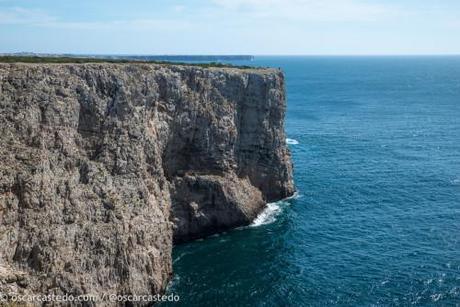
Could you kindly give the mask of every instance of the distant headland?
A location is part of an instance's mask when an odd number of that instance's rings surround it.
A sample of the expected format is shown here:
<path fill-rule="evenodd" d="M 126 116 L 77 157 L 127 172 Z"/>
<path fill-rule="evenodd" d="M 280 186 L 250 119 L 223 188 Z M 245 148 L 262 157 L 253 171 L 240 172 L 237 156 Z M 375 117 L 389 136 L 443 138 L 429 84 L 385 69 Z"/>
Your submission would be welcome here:
<path fill-rule="evenodd" d="M 22 52 L 16 53 L 0 54 L 0 55 L 5 56 L 49 57 L 84 58 L 101 59 L 124 60 L 147 61 L 166 61 L 179 62 L 183 61 L 188 62 L 208 62 L 231 61 L 252 61 L 255 57 L 251 55 L 111 55 L 99 54 L 95 55 L 87 54 L 57 54 L 39 53 Z"/>

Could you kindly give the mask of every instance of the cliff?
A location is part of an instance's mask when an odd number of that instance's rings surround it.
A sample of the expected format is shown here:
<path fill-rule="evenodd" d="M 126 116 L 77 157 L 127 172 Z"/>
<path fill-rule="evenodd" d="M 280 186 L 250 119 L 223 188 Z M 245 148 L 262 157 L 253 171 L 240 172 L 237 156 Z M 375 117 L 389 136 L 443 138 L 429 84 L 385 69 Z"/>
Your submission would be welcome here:
<path fill-rule="evenodd" d="M 283 127 L 285 108 L 284 80 L 281 71 L 268 69 L 204 68 L 183 65 L 118 64 L 0 64 L 0 292 L 54 294 L 149 294 L 163 291 L 171 275 L 171 252 L 173 241 L 179 242 L 201 237 L 230 228 L 247 224 L 264 208 L 264 204 L 293 194 L 292 170 Z"/>

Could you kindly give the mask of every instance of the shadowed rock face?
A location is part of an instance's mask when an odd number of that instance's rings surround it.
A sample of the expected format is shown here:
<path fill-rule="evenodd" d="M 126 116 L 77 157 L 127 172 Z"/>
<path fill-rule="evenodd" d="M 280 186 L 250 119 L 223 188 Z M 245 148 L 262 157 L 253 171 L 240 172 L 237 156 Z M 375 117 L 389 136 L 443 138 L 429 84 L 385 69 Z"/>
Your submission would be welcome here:
<path fill-rule="evenodd" d="M 203 68 L 187 66 L 135 64 L 0 64 L 0 292 L 62 294 L 149 294 L 162 292 L 171 275 L 171 251 L 173 240 L 179 242 L 201 237 L 230 228 L 248 224 L 263 208 L 266 202 L 280 199 L 293 194 L 292 170 L 283 127 L 285 107 L 283 76 L 278 70 L 244 70 L 229 68 Z"/>

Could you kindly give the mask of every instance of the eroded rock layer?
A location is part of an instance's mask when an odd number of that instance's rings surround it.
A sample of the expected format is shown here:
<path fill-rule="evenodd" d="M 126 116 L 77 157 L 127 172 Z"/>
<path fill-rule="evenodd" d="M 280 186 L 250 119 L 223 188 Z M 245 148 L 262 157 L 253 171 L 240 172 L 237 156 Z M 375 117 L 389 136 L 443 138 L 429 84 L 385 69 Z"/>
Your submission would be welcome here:
<path fill-rule="evenodd" d="M 230 228 L 247 224 L 262 210 L 266 202 L 280 199 L 293 194 L 292 170 L 283 127 L 285 107 L 283 76 L 278 70 L 265 69 L 203 68 L 191 66 L 142 64 L 0 64 L 0 290 L 19 293 L 64 294 L 149 294 L 162 292 L 171 275 L 171 251 L 173 240 L 179 242 L 201 237 Z"/>

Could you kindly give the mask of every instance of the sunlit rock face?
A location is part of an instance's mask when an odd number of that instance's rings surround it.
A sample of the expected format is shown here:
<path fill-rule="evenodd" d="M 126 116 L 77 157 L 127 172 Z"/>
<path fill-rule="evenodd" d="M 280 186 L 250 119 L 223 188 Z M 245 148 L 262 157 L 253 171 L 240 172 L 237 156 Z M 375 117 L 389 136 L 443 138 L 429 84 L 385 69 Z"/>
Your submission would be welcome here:
<path fill-rule="evenodd" d="M 290 156 L 285 144 L 284 124 L 285 104 L 284 79 L 281 71 L 269 69 L 204 68 L 194 66 L 143 64 L 0 64 L 0 291 L 15 293 L 66 294 L 153 294 L 162 292 L 171 276 L 171 252 L 173 241 L 182 242 L 250 223 L 268 202 L 290 196 L 294 191 Z"/>

